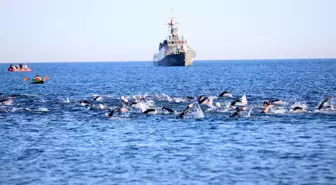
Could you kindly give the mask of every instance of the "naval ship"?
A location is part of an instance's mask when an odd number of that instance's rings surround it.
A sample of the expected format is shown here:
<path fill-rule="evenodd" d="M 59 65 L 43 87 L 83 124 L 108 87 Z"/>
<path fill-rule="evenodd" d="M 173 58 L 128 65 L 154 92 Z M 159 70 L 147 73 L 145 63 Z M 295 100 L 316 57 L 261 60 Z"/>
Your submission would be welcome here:
<path fill-rule="evenodd" d="M 170 33 L 168 36 L 163 42 L 159 44 L 159 51 L 158 53 L 154 55 L 153 60 L 155 66 L 191 66 L 195 57 L 196 57 L 196 53 L 188 44 L 187 40 L 185 40 L 183 36 L 179 36 L 178 32 L 178 28 L 175 22 L 173 17 L 171 17 L 170 21 L 168 24 L 168 28 L 170 28 Z"/>

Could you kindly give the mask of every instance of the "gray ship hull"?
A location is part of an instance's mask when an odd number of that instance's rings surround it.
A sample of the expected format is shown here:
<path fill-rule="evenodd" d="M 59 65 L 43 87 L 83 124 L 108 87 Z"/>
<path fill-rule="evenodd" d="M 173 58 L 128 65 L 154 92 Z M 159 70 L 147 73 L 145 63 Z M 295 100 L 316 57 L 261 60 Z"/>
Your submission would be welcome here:
<path fill-rule="evenodd" d="M 193 62 L 193 58 L 190 51 L 190 53 L 183 53 L 167 55 L 163 58 L 161 60 L 155 61 L 154 60 L 154 65 L 157 66 L 191 66 Z"/>

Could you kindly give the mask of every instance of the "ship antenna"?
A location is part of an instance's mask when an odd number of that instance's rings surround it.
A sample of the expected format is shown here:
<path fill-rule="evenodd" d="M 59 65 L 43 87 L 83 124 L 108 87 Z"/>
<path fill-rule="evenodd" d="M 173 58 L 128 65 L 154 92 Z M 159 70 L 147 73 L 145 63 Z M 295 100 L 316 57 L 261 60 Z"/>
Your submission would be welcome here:
<path fill-rule="evenodd" d="M 171 7 L 170 12 L 171 10 L 171 15 L 170 22 L 168 24 L 168 28 L 170 28 L 170 32 L 172 40 L 176 40 L 178 39 L 178 35 L 177 32 L 178 28 L 174 25 L 178 24 L 174 22 L 174 17 L 175 19 L 174 15 L 174 11 Z"/>

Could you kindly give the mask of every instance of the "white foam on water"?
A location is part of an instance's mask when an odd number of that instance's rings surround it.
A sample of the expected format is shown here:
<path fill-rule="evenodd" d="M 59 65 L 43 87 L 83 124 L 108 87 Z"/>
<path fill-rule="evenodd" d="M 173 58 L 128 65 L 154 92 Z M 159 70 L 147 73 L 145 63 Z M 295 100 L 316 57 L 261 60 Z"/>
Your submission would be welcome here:
<path fill-rule="evenodd" d="M 177 103 L 186 102 L 187 102 L 187 99 L 186 98 L 182 98 L 176 97 L 172 99 L 174 100 L 173 101 Z"/>
<path fill-rule="evenodd" d="M 205 117 L 203 112 L 199 104 L 197 103 L 196 102 L 197 106 L 196 104 L 195 109 L 196 109 L 194 113 L 195 117 L 195 119 L 201 119 Z"/>
<path fill-rule="evenodd" d="M 252 112 L 254 108 L 254 106 L 251 106 L 250 110 L 248 112 L 247 117 L 251 117 Z"/>
<path fill-rule="evenodd" d="M 65 100 L 63 100 L 63 103 L 70 103 L 70 102 L 69 98 L 65 98 Z"/>
<path fill-rule="evenodd" d="M 41 107 L 43 108 L 38 108 L 37 111 L 44 112 L 48 112 L 50 110 L 47 108 Z"/>
<path fill-rule="evenodd" d="M 249 104 L 248 103 L 246 95 L 244 94 L 240 99 L 242 104 L 245 105 Z"/>
<path fill-rule="evenodd" d="M 283 107 L 279 107 L 277 108 L 272 108 L 270 111 L 271 113 L 276 114 L 283 114 L 287 113 L 287 110 Z"/>
<path fill-rule="evenodd" d="M 133 106 L 138 109 L 139 109 L 143 112 L 151 107 L 146 103 L 144 102 L 140 102 L 135 105 Z"/>
<path fill-rule="evenodd" d="M 163 96 L 168 100 L 166 101 L 173 102 L 175 101 L 169 96 L 165 94 L 162 94 L 162 96 Z"/>

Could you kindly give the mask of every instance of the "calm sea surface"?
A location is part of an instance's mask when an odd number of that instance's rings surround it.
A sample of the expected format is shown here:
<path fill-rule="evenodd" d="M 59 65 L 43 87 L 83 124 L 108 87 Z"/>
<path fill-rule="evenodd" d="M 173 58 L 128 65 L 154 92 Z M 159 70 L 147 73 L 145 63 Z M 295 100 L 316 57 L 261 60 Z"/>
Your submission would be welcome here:
<path fill-rule="evenodd" d="M 8 64 L 0 64 L 0 99 L 13 99 L 13 104 L 0 104 L 0 184 L 266 184 L 336 184 L 336 109 L 316 112 L 316 108 L 321 101 L 331 95 L 336 97 L 336 60 L 269 60 L 265 61 L 196 61 L 192 67 L 154 67 L 151 62 L 109 63 L 42 63 L 28 64 L 34 71 L 29 73 L 7 73 Z M 196 97 L 200 95 L 215 96 L 212 104 L 218 103 L 220 107 L 201 106 L 205 117 L 197 120 L 191 116 L 184 119 L 176 119 L 174 114 L 145 115 L 135 108 L 130 108 L 128 113 L 109 119 L 105 116 L 112 107 L 122 107 L 121 96 L 132 98 L 143 96 L 152 103 L 151 107 L 159 109 L 164 105 L 180 112 L 192 101 L 185 97 Z M 245 94 L 247 98 L 249 110 L 243 113 L 237 118 L 230 118 L 231 111 L 229 103 Z M 282 99 L 286 104 L 273 108 L 268 115 L 260 113 L 263 102 L 269 99 Z M 34 84 L 24 81 L 24 77 L 32 77 L 37 74 L 50 77 L 46 84 Z M 291 108 L 295 103 L 306 107 L 307 113 L 292 113 Z M 79 105 L 79 100 L 87 100 L 93 103 L 91 108 Z M 232 92 L 233 97 L 217 97 L 224 90 Z M 97 94 L 103 98 L 98 101 L 92 101 Z M 99 104 L 108 108 L 100 111 Z"/>

